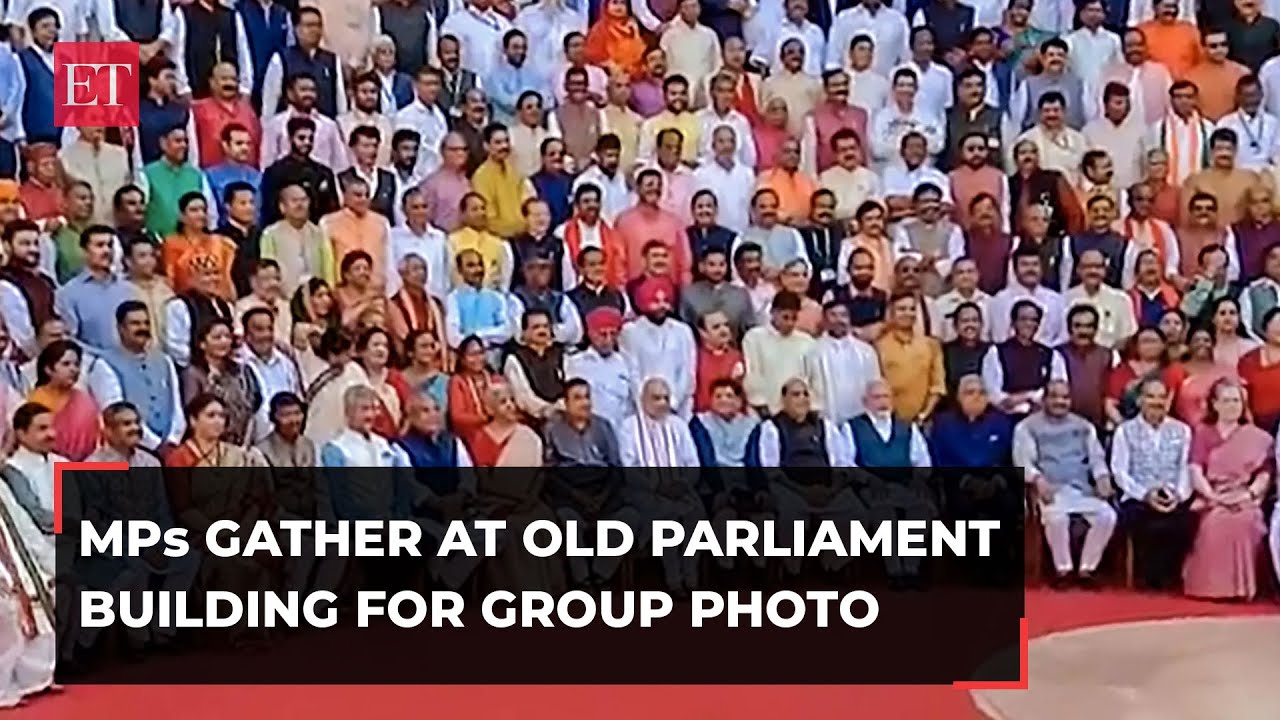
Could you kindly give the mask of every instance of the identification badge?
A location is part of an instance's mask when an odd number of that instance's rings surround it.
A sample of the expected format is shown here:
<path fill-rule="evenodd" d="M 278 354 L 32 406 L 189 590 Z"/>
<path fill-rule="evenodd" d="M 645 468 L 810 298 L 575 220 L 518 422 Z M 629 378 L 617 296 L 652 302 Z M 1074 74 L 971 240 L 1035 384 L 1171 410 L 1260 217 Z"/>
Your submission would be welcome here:
<path fill-rule="evenodd" d="M 987 144 L 988 148 L 993 149 L 998 149 L 1000 146 L 1000 142 L 998 138 L 994 137 L 987 137 Z"/>
<path fill-rule="evenodd" d="M 829 268 L 825 268 L 820 271 L 820 280 L 825 283 L 834 282 L 836 278 L 836 270 Z"/>

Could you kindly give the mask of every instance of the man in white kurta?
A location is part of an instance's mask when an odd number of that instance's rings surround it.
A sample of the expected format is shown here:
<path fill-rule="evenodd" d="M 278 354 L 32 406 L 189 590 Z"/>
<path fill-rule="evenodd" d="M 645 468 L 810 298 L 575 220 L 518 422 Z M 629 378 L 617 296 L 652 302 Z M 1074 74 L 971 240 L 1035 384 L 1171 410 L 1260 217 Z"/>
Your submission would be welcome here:
<path fill-rule="evenodd" d="M 864 411 L 862 397 L 868 383 L 881 378 L 879 360 L 874 347 L 852 334 L 848 305 L 834 301 L 826 304 L 823 315 L 826 332 L 816 340 L 804 358 L 804 378 L 810 387 L 812 408 L 828 419 L 840 426 Z"/>
<path fill-rule="evenodd" d="M 624 494 L 630 504 L 639 511 L 642 522 L 637 543 L 646 546 L 652 538 L 652 522 L 659 519 L 680 521 L 685 527 L 687 537 L 697 521 L 705 519 L 705 512 L 696 487 L 699 459 L 687 422 L 673 413 L 671 407 L 672 394 L 668 383 L 660 377 L 650 377 L 641 386 L 639 412 L 623 420 L 618 438 L 622 463 L 628 469 Z M 671 590 L 679 593 L 698 588 L 698 555 L 684 557 L 680 549 L 672 548 L 665 551 L 662 558 L 666 583 Z"/>
<path fill-rule="evenodd" d="M 669 385 L 673 412 L 686 420 L 691 417 L 697 361 L 697 346 L 693 332 L 688 325 L 671 316 L 674 291 L 669 280 L 664 277 L 653 277 L 646 280 L 637 292 L 637 310 L 643 315 L 623 326 L 619 339 L 619 347 L 632 363 L 631 377 L 636 384 L 652 377 L 664 378 Z"/>
<path fill-rule="evenodd" d="M 765 409 L 769 413 L 779 412 L 782 408 L 781 388 L 789 379 L 805 377 L 805 358 L 815 343 L 811 336 L 796 327 L 801 298 L 791 292 L 780 292 L 773 298 L 769 324 L 755 327 L 748 331 L 741 342 L 746 370 L 743 383 L 749 405 Z"/>
<path fill-rule="evenodd" d="M 14 497 L 7 484 L 0 482 L 0 708 L 14 707 L 27 696 L 52 687 L 57 651 L 52 604 L 54 589 L 55 556 L 54 543 L 32 521 Z"/>
<path fill-rule="evenodd" d="M 1201 116 L 1198 110 L 1198 92 L 1196 86 L 1186 81 L 1175 82 L 1170 91 L 1169 112 L 1157 123 L 1150 128 L 1144 147 L 1149 150 L 1158 148 L 1164 150 L 1169 156 L 1167 180 L 1171 186 L 1180 187 L 1188 178 L 1209 166 L 1210 138 L 1214 130 L 1214 124 Z"/>
<path fill-rule="evenodd" d="M 1117 516 L 1108 499 L 1114 494 L 1109 467 L 1095 427 L 1087 420 L 1071 412 L 1070 388 L 1067 382 L 1055 379 L 1046 387 L 1044 409 L 1029 416 L 1015 427 L 1013 442 L 1013 463 L 1024 469 L 1026 482 L 1035 488 L 1040 515 L 1055 567 L 1057 585 L 1065 582 L 1076 567 L 1071 554 L 1070 539 L 1070 523 L 1072 514 L 1082 516 L 1089 526 L 1081 553 L 1077 572 L 1082 583 L 1089 583 L 1115 528 Z"/>

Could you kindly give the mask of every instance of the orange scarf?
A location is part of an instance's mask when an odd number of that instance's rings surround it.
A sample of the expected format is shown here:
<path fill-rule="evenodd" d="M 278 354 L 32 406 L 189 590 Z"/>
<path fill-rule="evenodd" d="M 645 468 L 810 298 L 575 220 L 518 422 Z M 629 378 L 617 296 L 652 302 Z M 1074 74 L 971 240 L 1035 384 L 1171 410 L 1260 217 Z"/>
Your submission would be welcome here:
<path fill-rule="evenodd" d="M 1173 185 L 1179 185 L 1177 174 L 1182 157 L 1197 158 L 1196 163 L 1193 167 L 1192 174 L 1208 165 L 1208 144 L 1201 118 L 1197 112 L 1189 123 L 1193 130 L 1191 147 L 1183 147 L 1175 124 L 1168 116 L 1161 124 L 1161 142 L 1169 156 L 1166 180 Z"/>
<path fill-rule="evenodd" d="M 618 19 L 603 14 L 596 24 L 590 28 L 586 39 L 585 57 L 588 62 L 598 65 L 614 64 L 634 79 L 639 77 L 645 72 L 644 57 L 647 47 L 634 20 L 630 17 Z"/>
<path fill-rule="evenodd" d="M 615 289 L 621 289 L 626 283 L 626 258 L 621 239 L 616 236 L 608 223 L 601 219 L 596 224 L 600 234 L 601 248 L 605 257 L 605 265 L 606 271 L 605 284 Z M 564 238 L 568 259 L 576 265 L 582 246 L 582 236 L 578 217 L 574 216 L 566 224 Z"/>
<path fill-rule="evenodd" d="M 1151 219 L 1144 222 L 1150 228 L 1153 241 L 1153 249 L 1157 256 L 1163 277 L 1165 270 L 1169 239 L 1160 224 Z M 1124 219 L 1124 237 L 1126 241 L 1133 241 L 1141 227 L 1129 216 Z"/>

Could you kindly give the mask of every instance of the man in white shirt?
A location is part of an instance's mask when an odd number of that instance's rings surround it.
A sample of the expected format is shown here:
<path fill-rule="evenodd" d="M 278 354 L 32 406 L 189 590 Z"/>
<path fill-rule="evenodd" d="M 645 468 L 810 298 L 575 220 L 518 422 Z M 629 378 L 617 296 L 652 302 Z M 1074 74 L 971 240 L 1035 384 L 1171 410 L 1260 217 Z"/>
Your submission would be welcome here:
<path fill-rule="evenodd" d="M 712 29 L 698 22 L 702 4 L 696 0 L 680 0 L 676 17 L 666 24 L 658 45 L 666 54 L 668 61 L 668 75 L 680 74 L 694 84 L 710 76 L 720 64 L 720 40 Z M 695 88 L 694 97 L 700 96 L 699 88 Z"/>
<path fill-rule="evenodd" d="M 984 321 L 981 336 L 984 341 L 990 341 L 989 309 L 992 297 L 977 287 L 980 277 L 977 264 L 974 259 L 966 256 L 956 258 L 952 265 L 950 279 L 952 289 L 935 299 L 934 308 L 940 321 L 932 324 L 932 329 L 941 342 L 945 343 L 956 339 L 957 333 L 955 323 L 945 320 L 953 317 L 960 305 L 968 302 L 977 306 Z"/>
<path fill-rule="evenodd" d="M 912 58 L 909 42 L 911 29 L 904 14 L 881 0 L 863 0 L 860 4 L 838 13 L 830 29 L 825 66 L 829 69 L 842 68 L 845 54 L 849 52 L 853 38 L 860 34 L 868 34 L 873 40 L 875 55 L 871 69 L 882 76 L 888 77 L 894 68 Z"/>
<path fill-rule="evenodd" d="M 618 350 L 618 339 L 623 321 L 622 313 L 613 307 L 599 307 L 586 315 L 585 322 L 590 345 L 586 350 L 569 356 L 565 362 L 565 378 L 583 378 L 591 384 L 594 412 L 609 422 L 615 431 L 621 428 L 622 421 L 635 412 L 635 381 L 631 376 L 632 365 L 627 356 Z"/>
<path fill-rule="evenodd" d="M 1063 37 L 1069 48 L 1068 61 L 1070 72 L 1080 79 L 1086 88 L 1095 87 L 1105 67 L 1122 59 L 1121 40 L 1117 34 L 1103 27 L 1106 17 L 1105 0 L 1084 0 L 1080 3 L 1079 16 L 1082 26 Z"/>
<path fill-rule="evenodd" d="M 606 222 L 612 223 L 618 215 L 627 209 L 631 203 L 625 175 L 626 171 L 620 168 L 622 145 L 618 135 L 611 133 L 605 133 L 596 141 L 595 161 L 591 166 L 577 176 L 572 187 L 575 194 L 582 185 L 589 184 L 594 185 L 600 192 L 601 209 L 600 213 Z"/>
<path fill-rule="evenodd" d="M 536 72 L 546 78 L 548 87 L 559 87 L 563 82 L 562 66 L 565 60 L 564 49 L 565 39 L 570 33 L 586 33 L 588 21 L 586 3 L 567 3 L 563 0 L 540 0 L 520 9 L 514 21 L 514 27 L 524 32 L 527 37 L 534 40 L 530 45 L 526 62 Z"/>
<path fill-rule="evenodd" d="M 255 444 L 265 439 L 273 430 L 270 414 L 270 400 L 280 393 L 292 393 L 300 396 L 304 393 L 299 371 L 293 359 L 281 352 L 277 346 L 274 333 L 275 314 L 264 306 L 248 310 L 240 319 L 244 329 L 244 343 L 239 352 L 239 359 L 255 374 L 263 399 L 255 416 L 252 426 L 254 430 L 253 440 Z"/>
<path fill-rule="evenodd" d="M 853 129 L 845 128 L 836 132 L 831 139 L 832 146 L 836 159 L 836 164 L 821 173 L 818 177 L 820 186 L 831 191 L 836 199 L 836 217 L 843 219 L 852 218 L 857 209 L 867 200 L 880 199 L 882 195 L 881 178 L 865 165 L 865 154 L 861 140 Z"/>
<path fill-rule="evenodd" d="M 909 213 L 916 190 L 926 183 L 934 185 L 941 191 L 943 205 L 949 206 L 953 204 L 949 177 L 928 164 L 927 139 L 920 133 L 912 131 L 902 137 L 899 154 L 899 161 L 888 166 L 885 170 L 883 178 L 884 183 L 883 192 L 892 217 L 900 217 Z"/>
<path fill-rule="evenodd" d="M 1104 90 L 1103 114 L 1086 124 L 1083 133 L 1090 148 L 1105 150 L 1112 159 L 1114 183 L 1119 187 L 1130 187 L 1144 179 L 1144 146 L 1147 127 L 1143 121 L 1131 112 L 1131 93 L 1128 87 L 1118 82 L 1110 82 Z"/>
<path fill-rule="evenodd" d="M 669 278 L 661 275 L 646 278 L 635 292 L 636 308 L 642 316 L 624 325 L 619 340 L 619 347 L 633 363 L 631 377 L 638 383 L 652 377 L 665 378 L 669 383 L 671 403 L 674 413 L 687 420 L 691 415 L 697 363 L 697 347 L 693 332 L 688 325 L 671 317 L 675 290 Z"/>
<path fill-rule="evenodd" d="M 795 38 L 803 42 L 805 62 L 802 72 L 814 76 L 820 76 L 823 69 L 823 60 L 826 55 L 826 41 L 822 29 L 807 20 L 809 5 L 808 0 L 786 0 L 786 18 L 777 32 L 773 50 L 769 55 L 769 66 L 775 70 L 781 68 L 781 47 L 787 40 Z"/>
<path fill-rule="evenodd" d="M 3 471 L 4 479 L 17 502 L 39 530 L 47 536 L 53 535 L 55 506 L 54 469 L 55 463 L 68 463 L 68 459 L 53 452 L 56 438 L 52 410 L 36 403 L 27 403 L 17 409 L 12 420 L 17 446 L 6 462 Z"/>
<path fill-rule="evenodd" d="M 442 303 L 448 293 L 450 282 L 447 252 L 447 240 L 444 232 L 430 224 L 431 208 L 426 196 L 416 187 L 404 194 L 403 206 L 405 223 L 392 228 L 390 234 L 390 255 L 388 259 L 386 278 L 386 292 L 389 298 L 400 290 L 400 275 L 395 270 L 404 256 L 413 254 L 423 259 L 427 266 L 427 292 Z"/>
<path fill-rule="evenodd" d="M 342 139 L 336 122 L 320 113 L 316 108 L 317 96 L 316 79 L 306 75 L 296 75 L 286 80 L 288 106 L 285 110 L 276 114 L 264 123 L 261 153 L 261 165 L 265 168 L 288 155 L 291 149 L 287 127 L 289 120 L 295 117 L 305 117 L 311 119 L 315 125 L 312 159 L 330 168 L 336 174 L 348 168 L 351 164 L 347 146 Z"/>
<path fill-rule="evenodd" d="M 464 7 L 450 12 L 440 27 L 441 36 L 452 35 L 460 41 L 461 67 L 472 72 L 479 78 L 484 79 L 490 76 L 502 52 L 502 38 L 513 27 L 508 19 L 494 10 L 492 0 L 466 0 Z"/>
<path fill-rule="evenodd" d="M 742 165 L 754 170 L 757 164 L 756 149 L 750 123 L 745 116 L 734 108 L 737 91 L 737 82 L 731 75 L 719 74 L 712 78 L 710 91 L 711 105 L 698 112 L 698 119 L 701 130 L 699 134 L 701 145 L 699 149 L 699 163 L 706 163 L 715 155 L 713 134 L 716 129 L 725 126 L 733 130 L 737 159 Z"/>
<path fill-rule="evenodd" d="M 823 318 L 826 332 L 817 339 L 804 358 L 804 377 L 811 389 L 813 409 L 840 426 L 864 411 L 862 399 L 869 382 L 882 378 L 877 354 L 872 346 L 852 334 L 849 308 L 844 303 L 833 301 L 824 305 Z"/>
<path fill-rule="evenodd" d="M 892 85 L 891 97 L 887 105 L 873 116 L 870 131 L 870 149 L 875 160 L 883 166 L 893 162 L 900 152 L 903 138 L 909 133 L 916 132 L 925 138 L 929 156 L 935 156 L 944 149 L 945 139 L 940 115 L 932 115 L 922 110 L 918 104 L 919 76 L 915 70 L 905 67 L 894 71 Z"/>
<path fill-rule="evenodd" d="M 712 139 L 712 157 L 704 161 L 694 172 L 695 191 L 708 190 L 714 194 L 720 211 L 718 218 L 719 224 L 737 233 L 742 233 L 750 224 L 748 209 L 754 196 L 756 178 L 750 167 L 739 161 L 737 150 L 737 135 L 733 127 L 725 124 L 717 127 L 709 135 Z M 749 140 L 748 145 L 754 144 Z"/>
<path fill-rule="evenodd" d="M 1028 299 L 1037 304 L 1044 313 L 1035 337 L 1037 341 L 1050 347 L 1055 347 L 1066 340 L 1065 315 L 1065 302 L 1060 294 L 1043 286 L 1041 260 L 1037 248 L 1022 243 L 1013 254 L 1014 281 L 999 292 L 991 299 L 989 320 L 992 342 L 1002 342 L 1012 336 L 1011 319 L 1012 307 L 1020 300 Z"/>
<path fill-rule="evenodd" d="M 910 35 L 911 59 L 900 66 L 914 70 L 918 79 L 919 91 L 916 101 L 924 114 L 934 117 L 943 117 L 954 102 L 954 77 L 952 71 L 944 65 L 933 61 L 936 45 L 934 32 L 928 25 L 912 28 Z"/>
<path fill-rule="evenodd" d="M 416 175 L 425 178 L 440 165 L 441 159 L 438 149 L 444 136 L 449 132 L 449 123 L 439 104 L 443 81 L 440 70 L 430 66 L 425 66 L 417 72 L 415 100 L 395 113 L 393 123 L 396 130 L 411 129 L 419 134 L 419 143 Z"/>
<path fill-rule="evenodd" d="M 1246 170 L 1261 171 L 1280 157 L 1280 118 L 1262 108 L 1263 94 L 1262 85 L 1256 77 L 1246 76 L 1237 83 L 1236 92 L 1237 110 L 1219 119 L 1216 128 L 1234 130 L 1239 141 L 1237 149 L 1236 166 Z"/>
<path fill-rule="evenodd" d="M 1027 140 L 1034 143 L 1039 153 L 1040 165 L 1043 169 L 1055 170 L 1063 174 L 1073 186 L 1078 185 L 1084 153 L 1088 150 L 1088 143 L 1082 133 L 1067 126 L 1065 119 L 1066 98 L 1058 91 L 1049 91 L 1042 95 L 1038 102 L 1039 119 L 1036 125 L 1019 136 L 1013 146 Z"/>
<path fill-rule="evenodd" d="M 890 88 L 889 80 L 882 74 L 874 69 L 875 42 L 870 34 L 860 33 L 851 39 L 847 63 L 844 69 L 849 73 L 852 87 L 849 97 L 849 103 L 866 111 L 870 118 L 888 103 Z"/>

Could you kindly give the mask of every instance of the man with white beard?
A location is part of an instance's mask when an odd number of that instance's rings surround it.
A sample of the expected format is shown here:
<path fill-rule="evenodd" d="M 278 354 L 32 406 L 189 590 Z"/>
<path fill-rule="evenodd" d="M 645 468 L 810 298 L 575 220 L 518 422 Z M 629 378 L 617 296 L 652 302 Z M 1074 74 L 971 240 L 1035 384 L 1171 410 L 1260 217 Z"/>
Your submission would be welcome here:
<path fill-rule="evenodd" d="M 639 412 L 623 420 L 618 436 L 622 465 L 628 468 L 624 498 L 639 511 L 642 524 L 637 542 L 642 547 L 651 541 L 652 521 L 660 519 L 678 521 L 684 525 L 687 536 L 691 534 L 697 522 L 706 518 L 704 508 L 695 486 L 698 476 L 699 457 L 688 424 L 672 412 L 672 396 L 669 384 L 660 377 L 648 377 L 642 386 Z M 682 596 L 698 586 L 698 557 L 683 557 L 682 551 L 672 548 L 662 556 L 666 584 L 677 595 Z"/>

